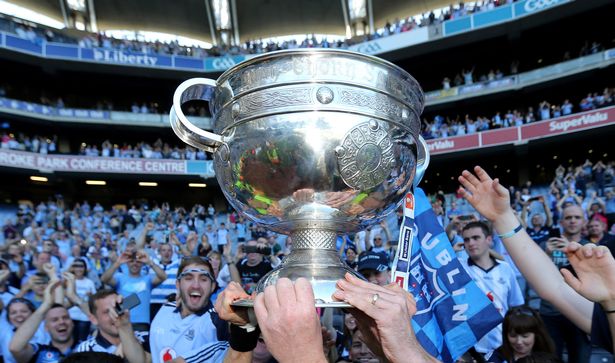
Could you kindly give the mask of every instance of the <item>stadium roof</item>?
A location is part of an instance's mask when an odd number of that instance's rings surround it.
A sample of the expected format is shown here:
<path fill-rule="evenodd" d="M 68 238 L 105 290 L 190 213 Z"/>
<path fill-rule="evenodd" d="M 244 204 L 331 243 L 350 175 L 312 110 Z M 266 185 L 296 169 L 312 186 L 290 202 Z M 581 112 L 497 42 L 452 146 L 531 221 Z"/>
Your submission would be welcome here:
<path fill-rule="evenodd" d="M 346 32 L 341 0 L 236 0 L 237 8 L 238 28 L 241 41 L 280 36 L 312 33 L 345 36 Z M 98 30 L 129 30 L 152 31 L 184 36 L 208 42 L 212 42 L 205 0 L 93 0 Z M 380 28 L 388 21 L 415 15 L 449 5 L 451 0 L 372 0 L 373 6 L 375 27 Z M 62 22 L 63 16 L 59 0 L 7 0 L 13 3 L 32 10 Z"/>

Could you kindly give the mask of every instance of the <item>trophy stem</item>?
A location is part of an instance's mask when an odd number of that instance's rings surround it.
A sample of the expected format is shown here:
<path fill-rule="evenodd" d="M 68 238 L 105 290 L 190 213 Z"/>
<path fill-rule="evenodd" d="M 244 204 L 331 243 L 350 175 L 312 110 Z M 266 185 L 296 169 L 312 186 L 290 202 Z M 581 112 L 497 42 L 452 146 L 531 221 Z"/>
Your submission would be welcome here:
<path fill-rule="evenodd" d="M 293 250 L 302 249 L 308 249 L 335 250 L 336 248 L 337 233 L 331 230 L 315 229 L 298 229 L 291 232 L 291 234 Z"/>

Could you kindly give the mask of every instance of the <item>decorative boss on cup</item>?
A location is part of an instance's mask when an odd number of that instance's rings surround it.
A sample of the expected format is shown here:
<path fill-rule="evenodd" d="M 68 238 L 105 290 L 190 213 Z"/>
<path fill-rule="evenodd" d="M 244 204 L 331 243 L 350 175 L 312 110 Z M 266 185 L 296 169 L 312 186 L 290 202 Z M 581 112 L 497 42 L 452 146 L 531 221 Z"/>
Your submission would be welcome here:
<path fill-rule="evenodd" d="M 421 114 L 424 102 L 422 90 L 414 78 L 397 66 L 378 58 L 348 51 L 310 49 L 273 52 L 250 59 L 228 70 L 217 80 L 194 78 L 182 83 L 175 92 L 170 117 L 173 130 L 186 143 L 212 153 L 216 176 L 223 193 L 234 208 L 256 223 L 275 232 L 292 235 L 293 249 L 280 266 L 262 278 L 257 287 L 258 292 L 284 276 L 294 280 L 300 277 L 306 277 L 313 285 L 317 306 L 348 306 L 331 298 L 336 282 L 347 272 L 355 273 L 339 257 L 336 251 L 337 234 L 356 232 L 378 223 L 396 208 L 402 198 L 421 177 L 428 163 L 426 144 L 419 136 Z M 213 118 L 213 134 L 194 126 L 186 117 L 181 108 L 184 103 L 195 100 L 208 101 Z"/>

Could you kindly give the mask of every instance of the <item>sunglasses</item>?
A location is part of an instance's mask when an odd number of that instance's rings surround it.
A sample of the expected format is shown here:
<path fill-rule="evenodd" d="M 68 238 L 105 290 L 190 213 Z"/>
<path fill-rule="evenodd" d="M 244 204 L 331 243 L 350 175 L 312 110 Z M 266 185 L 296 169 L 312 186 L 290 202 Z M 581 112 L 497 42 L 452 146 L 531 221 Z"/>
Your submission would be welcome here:
<path fill-rule="evenodd" d="M 189 275 L 193 273 L 198 273 L 199 275 L 207 277 L 210 281 L 214 281 L 214 279 L 210 272 L 204 269 L 196 268 L 192 268 L 184 271 L 181 274 L 177 276 L 177 280 L 181 280 L 184 277 Z"/>

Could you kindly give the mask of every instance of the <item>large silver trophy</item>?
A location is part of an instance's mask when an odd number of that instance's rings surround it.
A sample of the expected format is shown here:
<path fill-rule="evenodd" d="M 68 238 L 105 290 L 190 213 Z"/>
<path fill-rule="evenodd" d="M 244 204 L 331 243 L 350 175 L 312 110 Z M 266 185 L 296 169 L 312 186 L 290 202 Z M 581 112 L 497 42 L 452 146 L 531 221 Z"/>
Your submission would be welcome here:
<path fill-rule="evenodd" d="M 332 300 L 336 282 L 347 272 L 357 274 L 340 259 L 335 247 L 338 234 L 357 232 L 378 223 L 396 208 L 403 197 L 421 177 L 428 163 L 426 144 L 419 136 L 424 99 L 422 91 L 415 79 L 402 69 L 382 59 L 353 52 L 323 49 L 310 49 L 268 53 L 243 62 L 226 71 L 217 80 L 194 78 L 182 83 L 175 91 L 170 119 L 173 130 L 186 143 L 212 153 L 216 176 L 224 194 L 233 207 L 254 222 L 270 230 L 292 236 L 293 249 L 280 266 L 261 279 L 257 286 L 259 292 L 282 276 L 294 280 L 303 276 L 312 282 L 317 306 L 348 306 Z M 182 110 L 182 105 L 193 100 L 208 101 L 213 118 L 213 133 L 198 128 L 189 121 Z"/>

